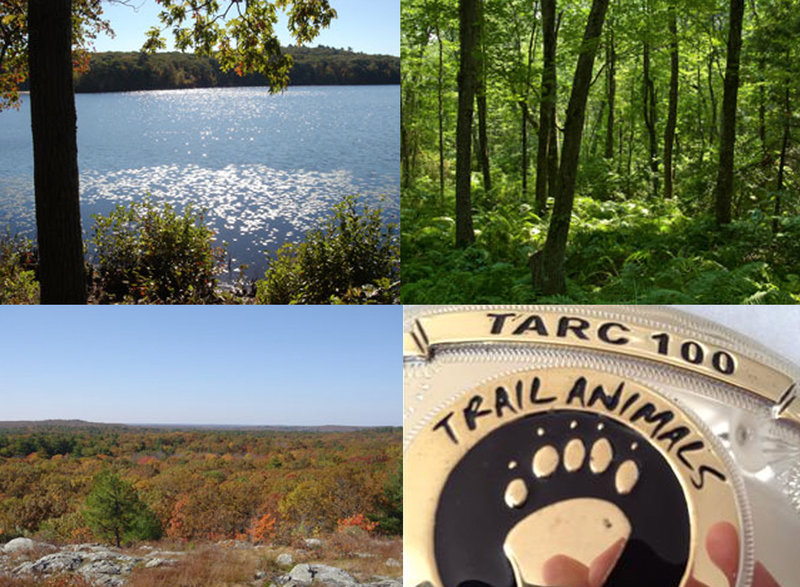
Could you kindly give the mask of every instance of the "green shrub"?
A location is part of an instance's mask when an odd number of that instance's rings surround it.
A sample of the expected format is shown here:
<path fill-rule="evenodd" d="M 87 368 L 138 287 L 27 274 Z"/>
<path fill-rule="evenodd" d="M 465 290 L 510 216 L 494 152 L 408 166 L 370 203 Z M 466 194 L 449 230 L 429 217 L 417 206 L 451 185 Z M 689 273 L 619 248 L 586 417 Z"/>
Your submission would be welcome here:
<path fill-rule="evenodd" d="M 34 267 L 36 262 L 32 244 L 30 240 L 8 233 L 0 236 L 0 304 L 33 304 L 38 303 L 39 287 L 35 277 Z"/>
<path fill-rule="evenodd" d="M 123 540 L 128 541 L 158 539 L 161 535 L 161 526 L 155 515 L 139 497 L 136 490 L 131 483 L 123 479 L 116 473 L 110 470 L 105 470 L 95 477 L 92 488 L 85 501 L 83 514 L 86 521 L 96 535 L 107 540 L 113 540 L 116 547 L 120 547 Z"/>
<path fill-rule="evenodd" d="M 396 303 L 399 261 L 399 252 L 394 233 L 394 226 L 383 224 L 380 208 L 371 208 L 365 204 L 360 207 L 356 197 L 348 196 L 335 206 L 332 215 L 324 221 L 320 227 L 306 233 L 304 241 L 298 244 L 287 244 L 280 248 L 270 263 L 264 279 L 257 282 L 256 302 L 269 304 L 372 303 Z"/>
<path fill-rule="evenodd" d="M 213 245 L 214 232 L 203 224 L 203 213 L 194 212 L 190 205 L 181 216 L 167 203 L 161 210 L 148 198 L 140 202 L 133 202 L 129 206 L 119 205 L 107 216 L 95 215 L 94 236 L 92 240 L 96 248 L 99 295 L 100 302 L 189 303 L 210 303 L 218 301 L 215 291 L 217 280 L 215 276 L 222 264 L 222 249 Z"/>

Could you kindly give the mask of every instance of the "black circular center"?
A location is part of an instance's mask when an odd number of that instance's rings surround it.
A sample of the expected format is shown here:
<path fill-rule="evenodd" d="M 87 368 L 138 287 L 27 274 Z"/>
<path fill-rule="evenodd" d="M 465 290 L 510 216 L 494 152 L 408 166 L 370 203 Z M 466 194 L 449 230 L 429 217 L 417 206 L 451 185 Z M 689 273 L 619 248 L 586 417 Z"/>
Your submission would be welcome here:
<path fill-rule="evenodd" d="M 546 506 L 576 498 L 596 498 L 613 503 L 624 513 L 631 525 L 631 534 L 621 556 L 605 584 L 609 587 L 677 587 L 684 574 L 689 556 L 690 528 L 688 509 L 682 488 L 666 459 L 638 432 L 614 420 L 595 414 L 571 410 L 555 410 L 520 418 L 492 432 L 471 448 L 450 473 L 440 497 L 436 514 L 434 544 L 437 567 L 445 587 L 513 587 L 515 582 L 513 570 L 503 551 L 503 544 L 510 530 L 523 519 Z M 557 469 L 544 479 L 535 477 L 531 464 L 535 452 L 546 444 L 552 446 L 563 456 L 566 444 L 577 437 L 586 449 L 586 461 L 577 471 L 567 472 L 562 459 Z M 605 437 L 613 446 L 613 459 L 603 474 L 592 473 L 588 465 L 588 454 L 594 442 Z M 627 494 L 620 493 L 615 486 L 615 471 L 627 459 L 636 463 L 639 474 L 635 487 Z M 528 487 L 528 498 L 520 508 L 509 507 L 504 500 L 505 489 L 512 479 L 521 479 Z M 511 461 L 518 465 L 509 469 Z"/>

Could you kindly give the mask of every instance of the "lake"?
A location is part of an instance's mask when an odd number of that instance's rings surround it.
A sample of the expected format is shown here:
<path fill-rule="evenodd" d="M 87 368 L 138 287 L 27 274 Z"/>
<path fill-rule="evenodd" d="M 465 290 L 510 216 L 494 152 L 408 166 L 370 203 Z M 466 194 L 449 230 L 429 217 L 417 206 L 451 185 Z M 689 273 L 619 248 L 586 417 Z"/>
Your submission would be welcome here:
<path fill-rule="evenodd" d="M 91 235 L 93 213 L 107 214 L 116 204 L 139 200 L 149 193 L 155 202 L 167 202 L 181 210 L 187 205 L 206 210 L 206 223 L 216 231 L 218 243 L 227 242 L 232 267 L 249 264 L 248 276 L 261 276 L 266 266 L 265 252 L 273 252 L 286 241 L 297 241 L 320 221 L 344 195 L 359 193 L 367 203 L 383 206 L 387 221 L 399 220 L 399 168 L 400 86 L 292 86 L 281 95 L 269 95 L 267 88 L 225 88 L 76 95 L 83 228 L 87 238 Z M 0 112 L 0 230 L 36 236 L 29 103 L 25 95 L 20 109 Z"/>

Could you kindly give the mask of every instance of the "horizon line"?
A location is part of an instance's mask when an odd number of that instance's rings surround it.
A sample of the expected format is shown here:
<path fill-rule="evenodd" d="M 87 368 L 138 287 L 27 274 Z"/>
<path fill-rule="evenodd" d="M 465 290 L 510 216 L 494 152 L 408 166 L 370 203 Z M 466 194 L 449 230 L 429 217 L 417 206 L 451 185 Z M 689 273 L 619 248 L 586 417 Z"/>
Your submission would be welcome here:
<path fill-rule="evenodd" d="M 51 418 L 33 419 L 0 420 L 0 429 L 3 425 L 12 424 L 69 423 L 112 426 L 155 427 L 201 427 L 210 428 L 214 427 L 225 428 L 243 428 L 247 427 L 254 428 L 355 428 L 359 429 L 382 428 L 402 428 L 402 424 L 341 424 L 337 423 L 317 424 L 264 424 L 242 423 L 231 424 L 217 423 L 186 423 L 168 422 L 164 423 L 152 422 L 113 422 L 84 420 L 79 418 L 65 418 L 61 419 Z"/>

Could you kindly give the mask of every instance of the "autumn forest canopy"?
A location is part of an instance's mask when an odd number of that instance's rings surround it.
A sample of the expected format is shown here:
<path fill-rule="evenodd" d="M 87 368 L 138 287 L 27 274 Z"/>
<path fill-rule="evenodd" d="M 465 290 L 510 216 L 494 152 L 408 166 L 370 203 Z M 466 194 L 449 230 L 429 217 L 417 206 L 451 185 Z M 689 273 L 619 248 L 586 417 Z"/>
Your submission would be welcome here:
<path fill-rule="evenodd" d="M 224 71 L 213 57 L 178 52 L 150 54 L 137 52 L 104 52 L 88 54 L 87 66 L 75 74 L 75 93 L 130 91 L 217 87 L 268 86 L 270 81 L 261 74 L 238 75 L 234 70 Z M 284 47 L 283 52 L 293 57 L 293 64 L 289 74 L 289 85 L 376 85 L 400 83 L 400 61 L 399 57 L 371 55 L 326 47 Z"/>
<path fill-rule="evenodd" d="M 391 427 L 350 431 L 224 430 L 174 429 L 82 424 L 63 425 L 58 422 L 0 429 L 0 543 L 22 535 L 59 543 L 94 541 L 127 543 L 164 537 L 180 541 L 231 539 L 286 543 L 295 539 L 335 531 L 339 526 L 357 523 L 377 534 L 394 535 L 401 533 L 402 513 L 400 430 Z M 120 516 L 104 514 L 106 505 L 98 498 L 112 486 L 124 497 L 116 507 L 130 508 L 131 523 L 118 527 L 119 535 L 107 531 Z"/>
<path fill-rule="evenodd" d="M 798 131 L 800 103 L 800 4 L 795 0 L 641 0 L 634 2 L 533 0 L 405 0 L 402 4 L 402 298 L 405 303 L 531 302 L 736 303 L 797 303 L 800 299 L 800 200 Z"/>

